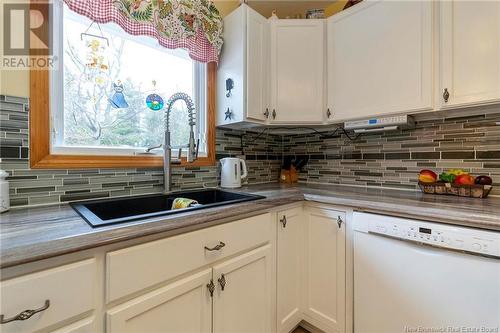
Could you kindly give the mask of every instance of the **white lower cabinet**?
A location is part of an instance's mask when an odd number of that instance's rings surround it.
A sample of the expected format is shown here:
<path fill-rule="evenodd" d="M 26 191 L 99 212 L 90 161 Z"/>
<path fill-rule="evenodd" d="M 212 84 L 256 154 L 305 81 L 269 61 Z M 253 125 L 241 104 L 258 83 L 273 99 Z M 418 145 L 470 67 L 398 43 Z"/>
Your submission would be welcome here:
<path fill-rule="evenodd" d="M 346 211 L 339 210 L 322 205 L 306 204 L 305 208 L 299 207 L 277 212 L 277 333 L 289 332 L 303 320 L 325 332 L 346 332 L 346 226 L 345 222 L 347 217 Z"/>
<path fill-rule="evenodd" d="M 107 312 L 107 332 L 113 333 L 152 332 L 212 332 L 212 326 L 214 332 L 272 332 L 272 299 L 271 295 L 272 285 L 272 246 L 268 244 L 209 268 L 181 279 L 116 307 Z"/>
<path fill-rule="evenodd" d="M 162 283 L 201 268 L 211 266 L 218 261 L 257 247 L 269 242 L 271 238 L 272 227 L 271 214 L 264 214 L 237 221 L 195 231 L 110 252 L 106 254 L 107 286 L 106 293 L 107 303 Z"/>
<path fill-rule="evenodd" d="M 14 320 L 1 325 L 0 332 L 100 333 L 195 332 L 212 333 L 288 333 L 303 320 L 326 332 L 345 332 L 346 306 L 345 212 L 311 204 L 298 204 L 273 214 L 268 213 L 180 235 L 122 248 L 118 245 L 95 250 L 93 258 L 85 258 L 80 254 L 72 254 L 53 261 L 62 263 L 54 268 L 40 269 L 44 265 L 37 264 L 17 270 L 26 274 L 6 274 L 14 277 L 1 281 L 1 313 L 6 320 L 28 309 L 40 309 L 27 320 Z"/>
<path fill-rule="evenodd" d="M 0 310 L 2 322 L 0 329 L 1 333 L 16 332 L 33 332 L 43 330 L 48 330 L 52 327 L 59 325 L 88 313 L 95 309 L 96 273 L 96 262 L 94 258 L 36 272 L 0 282 Z M 69 329 L 61 332 L 72 332 Z"/>
<path fill-rule="evenodd" d="M 272 248 L 269 244 L 222 263 L 214 267 L 213 271 L 216 288 L 213 301 L 213 331 L 219 333 L 250 332 L 273 332 L 272 325 L 272 266 Z"/>
<path fill-rule="evenodd" d="M 210 282 L 212 277 L 212 269 L 206 269 L 170 284 L 119 306 L 107 312 L 107 332 L 114 333 L 143 332 L 210 332 L 212 324 L 212 300 L 207 286 Z"/>
<path fill-rule="evenodd" d="M 298 207 L 291 209 L 278 212 L 277 241 L 277 332 L 282 333 L 288 333 L 301 321 L 302 317 L 300 304 L 301 288 L 302 249 L 303 211 L 302 207 Z"/>
<path fill-rule="evenodd" d="M 155 289 L 111 308 L 106 315 L 107 333 L 158 332 L 273 332 L 274 297 L 272 297 L 274 276 L 274 226 L 270 213 L 257 216 L 123 249 L 107 253 L 107 286 L 113 293 L 108 292 L 108 299 L 113 300 L 133 295 L 142 289 L 148 290 Z"/>
<path fill-rule="evenodd" d="M 303 293 L 304 319 L 325 332 L 345 332 L 346 288 L 346 258 L 345 254 L 346 228 L 346 212 L 314 207 L 306 207 L 305 214 L 304 245 L 304 283 Z"/>

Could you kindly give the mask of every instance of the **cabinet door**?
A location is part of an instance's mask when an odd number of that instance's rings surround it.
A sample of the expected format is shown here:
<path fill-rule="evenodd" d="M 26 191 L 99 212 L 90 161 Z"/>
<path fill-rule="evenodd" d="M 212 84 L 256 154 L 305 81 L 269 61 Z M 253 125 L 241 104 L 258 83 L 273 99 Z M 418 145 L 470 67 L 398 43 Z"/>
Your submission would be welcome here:
<path fill-rule="evenodd" d="M 321 123 L 326 113 L 324 98 L 324 60 L 325 55 L 324 24 L 324 20 L 288 20 L 276 20 L 271 22 L 271 85 L 272 103 L 271 120 L 276 123 L 300 123 Z"/>
<path fill-rule="evenodd" d="M 440 100 L 442 106 L 473 105 L 500 101 L 500 1 L 441 1 L 441 21 L 440 25 L 441 41 L 441 83 Z M 448 101 L 445 100 L 445 88 L 449 94 Z"/>
<path fill-rule="evenodd" d="M 245 121 L 246 117 L 245 105 L 246 83 L 246 13 L 245 6 L 241 6 L 224 18 L 224 29 L 223 34 L 224 44 L 220 55 L 220 59 L 217 70 L 217 87 L 216 91 L 217 99 L 216 105 L 217 113 L 216 126 L 223 126 Z M 229 93 L 228 89 L 232 80 L 233 87 Z"/>
<path fill-rule="evenodd" d="M 217 333 L 227 332 L 231 333 L 242 332 L 272 332 L 272 297 L 271 293 L 272 287 L 271 245 L 265 245 L 214 267 L 213 271 L 216 288 L 213 305 L 213 330 Z"/>
<path fill-rule="evenodd" d="M 326 332 L 345 332 L 345 326 L 345 222 L 345 212 L 315 208 L 306 208 L 305 246 L 305 269 L 304 298 L 305 320 Z"/>
<path fill-rule="evenodd" d="M 246 97 L 247 113 L 247 118 L 266 121 L 266 109 L 269 109 L 268 101 L 269 79 L 268 80 L 269 72 L 268 64 L 269 56 L 269 24 L 267 19 L 246 5 L 247 11 L 247 71 L 247 93 Z"/>
<path fill-rule="evenodd" d="M 211 282 L 212 270 L 208 269 L 187 277 L 116 307 L 107 312 L 107 333 L 114 333 L 139 332 L 143 333 L 152 332 L 211 332 L 211 315 L 212 299 L 206 285 Z"/>
<path fill-rule="evenodd" d="M 428 110 L 432 109 L 432 40 L 432 10 L 433 6 L 432 1 L 366 1 L 328 19 L 327 23 L 328 49 L 328 107 L 332 114 L 330 119 L 336 121 L 412 111 Z"/>
<path fill-rule="evenodd" d="M 277 332 L 289 332 L 301 321 L 300 302 L 301 280 L 302 256 L 302 237 L 303 217 L 302 208 L 301 207 L 283 211 L 278 213 L 277 252 Z"/>

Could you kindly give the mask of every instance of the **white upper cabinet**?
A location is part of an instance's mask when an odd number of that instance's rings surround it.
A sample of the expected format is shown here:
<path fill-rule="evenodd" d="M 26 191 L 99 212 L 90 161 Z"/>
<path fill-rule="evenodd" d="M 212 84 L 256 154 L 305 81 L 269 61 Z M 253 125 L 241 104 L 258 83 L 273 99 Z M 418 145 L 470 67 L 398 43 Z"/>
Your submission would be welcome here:
<path fill-rule="evenodd" d="M 466 1 L 452 0 L 439 2 L 404 0 L 399 1 L 374 0 L 362 2 L 325 20 L 301 20 L 294 19 L 268 20 L 244 4 L 224 19 L 224 45 L 218 72 L 217 126 L 258 124 L 283 125 L 320 124 L 402 113 L 415 113 L 443 108 L 451 108 L 500 103 L 500 1 Z M 234 84 L 226 84 L 230 78 Z"/>
<path fill-rule="evenodd" d="M 326 112 L 324 97 L 325 84 L 324 79 L 325 45 L 324 20 L 284 20 L 271 20 L 271 99 L 272 109 L 270 118 L 273 123 L 293 124 L 316 123 L 323 123 Z"/>
<path fill-rule="evenodd" d="M 440 32 L 440 46 L 441 90 L 439 96 L 441 106 L 463 106 L 498 102 L 500 98 L 500 1 L 441 1 Z"/>
<path fill-rule="evenodd" d="M 433 53 L 433 22 L 432 15 L 433 5 L 431 1 L 365 1 L 327 19 L 328 107 L 332 115 L 330 120 L 337 121 L 396 113 L 429 110 L 433 109 L 433 77 L 432 73 Z"/>
<path fill-rule="evenodd" d="M 247 106 L 247 117 L 253 119 L 261 121 L 265 121 L 269 114 L 269 24 L 267 19 L 245 5 L 247 16 L 247 71 L 247 98 L 246 102 Z"/>
<path fill-rule="evenodd" d="M 224 19 L 224 44 L 218 69 L 217 78 L 217 125 L 221 126 L 247 122 L 263 123 L 266 119 L 266 109 L 269 109 L 269 99 L 268 95 L 269 87 L 268 69 L 269 49 L 269 23 L 265 18 L 246 5 L 243 4 Z"/>

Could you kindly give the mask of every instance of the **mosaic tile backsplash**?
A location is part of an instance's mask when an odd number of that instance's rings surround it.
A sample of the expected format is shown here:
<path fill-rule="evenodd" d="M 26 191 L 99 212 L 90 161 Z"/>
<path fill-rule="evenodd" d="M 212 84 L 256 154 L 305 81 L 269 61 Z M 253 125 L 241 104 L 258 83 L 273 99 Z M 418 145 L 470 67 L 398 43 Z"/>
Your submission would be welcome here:
<path fill-rule="evenodd" d="M 163 189 L 163 174 L 161 169 L 136 168 L 132 169 L 29 170 L 29 149 L 28 120 L 29 108 L 28 99 L 8 96 L 0 96 L 0 169 L 9 172 L 11 206 L 28 206 L 97 198 L 143 194 L 160 193 Z M 265 135 L 258 137 L 250 133 L 239 131 L 218 129 L 216 135 L 216 151 L 217 159 L 230 156 L 245 155 L 249 172 L 248 183 L 264 183 L 277 181 L 281 165 L 282 149 L 281 136 L 273 135 Z M 205 186 L 218 186 L 220 169 L 218 165 L 213 167 L 175 167 L 172 174 L 173 190 L 197 188 Z"/>
<path fill-rule="evenodd" d="M 421 169 L 428 168 L 438 172 L 451 168 L 462 168 L 476 175 L 482 174 L 491 176 L 494 181 L 493 195 L 500 195 L 500 125 L 500 107 L 497 112 L 465 117 L 445 117 L 429 120 L 417 121 L 414 129 L 364 135 L 353 141 L 342 135 L 326 138 L 319 134 L 273 135 L 223 129 L 216 129 L 216 149 L 217 159 L 232 156 L 245 155 L 249 170 L 248 184 L 277 182 L 283 157 L 307 155 L 310 161 L 300 174 L 300 182 L 378 187 L 417 190 L 417 174 Z M 30 170 L 28 164 L 29 153 L 28 144 L 28 99 L 0 95 L 0 168 L 10 173 L 11 199 L 12 206 L 27 206 L 96 198 L 156 193 L 162 192 L 162 169 L 138 169 Z M 173 189 L 187 189 L 219 185 L 219 165 L 212 167 L 177 167 L 173 169 Z"/>
<path fill-rule="evenodd" d="M 364 135 L 352 142 L 344 135 L 338 135 L 332 138 L 322 138 L 317 134 L 287 136 L 283 138 L 283 151 L 291 155 L 308 155 L 311 160 L 300 175 L 300 182 L 331 184 L 341 184 L 417 190 L 417 174 L 422 169 L 431 169 L 438 173 L 451 168 L 465 169 L 475 175 L 490 175 L 495 183 L 491 195 L 500 195 L 500 125 L 500 107 L 497 111 L 482 115 L 465 117 L 452 117 L 421 121 L 417 121 L 414 129 L 400 130 L 396 132 L 387 132 L 376 134 Z"/>

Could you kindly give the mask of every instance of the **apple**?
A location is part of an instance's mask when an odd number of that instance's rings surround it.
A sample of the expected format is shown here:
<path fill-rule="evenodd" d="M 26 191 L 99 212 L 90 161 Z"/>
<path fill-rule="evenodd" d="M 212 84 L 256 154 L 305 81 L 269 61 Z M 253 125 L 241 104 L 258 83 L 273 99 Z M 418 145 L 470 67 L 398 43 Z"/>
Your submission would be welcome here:
<path fill-rule="evenodd" d="M 475 178 L 475 184 L 482 185 L 492 185 L 493 182 L 491 177 L 482 175 Z"/>
<path fill-rule="evenodd" d="M 455 184 L 464 185 L 472 185 L 475 183 L 475 179 L 474 177 L 467 174 L 462 174 L 457 176 L 454 182 Z"/>
<path fill-rule="evenodd" d="M 424 169 L 425 170 L 421 170 L 419 176 L 419 181 L 426 183 L 431 183 L 436 182 L 438 177 L 437 174 L 430 170 Z"/>

